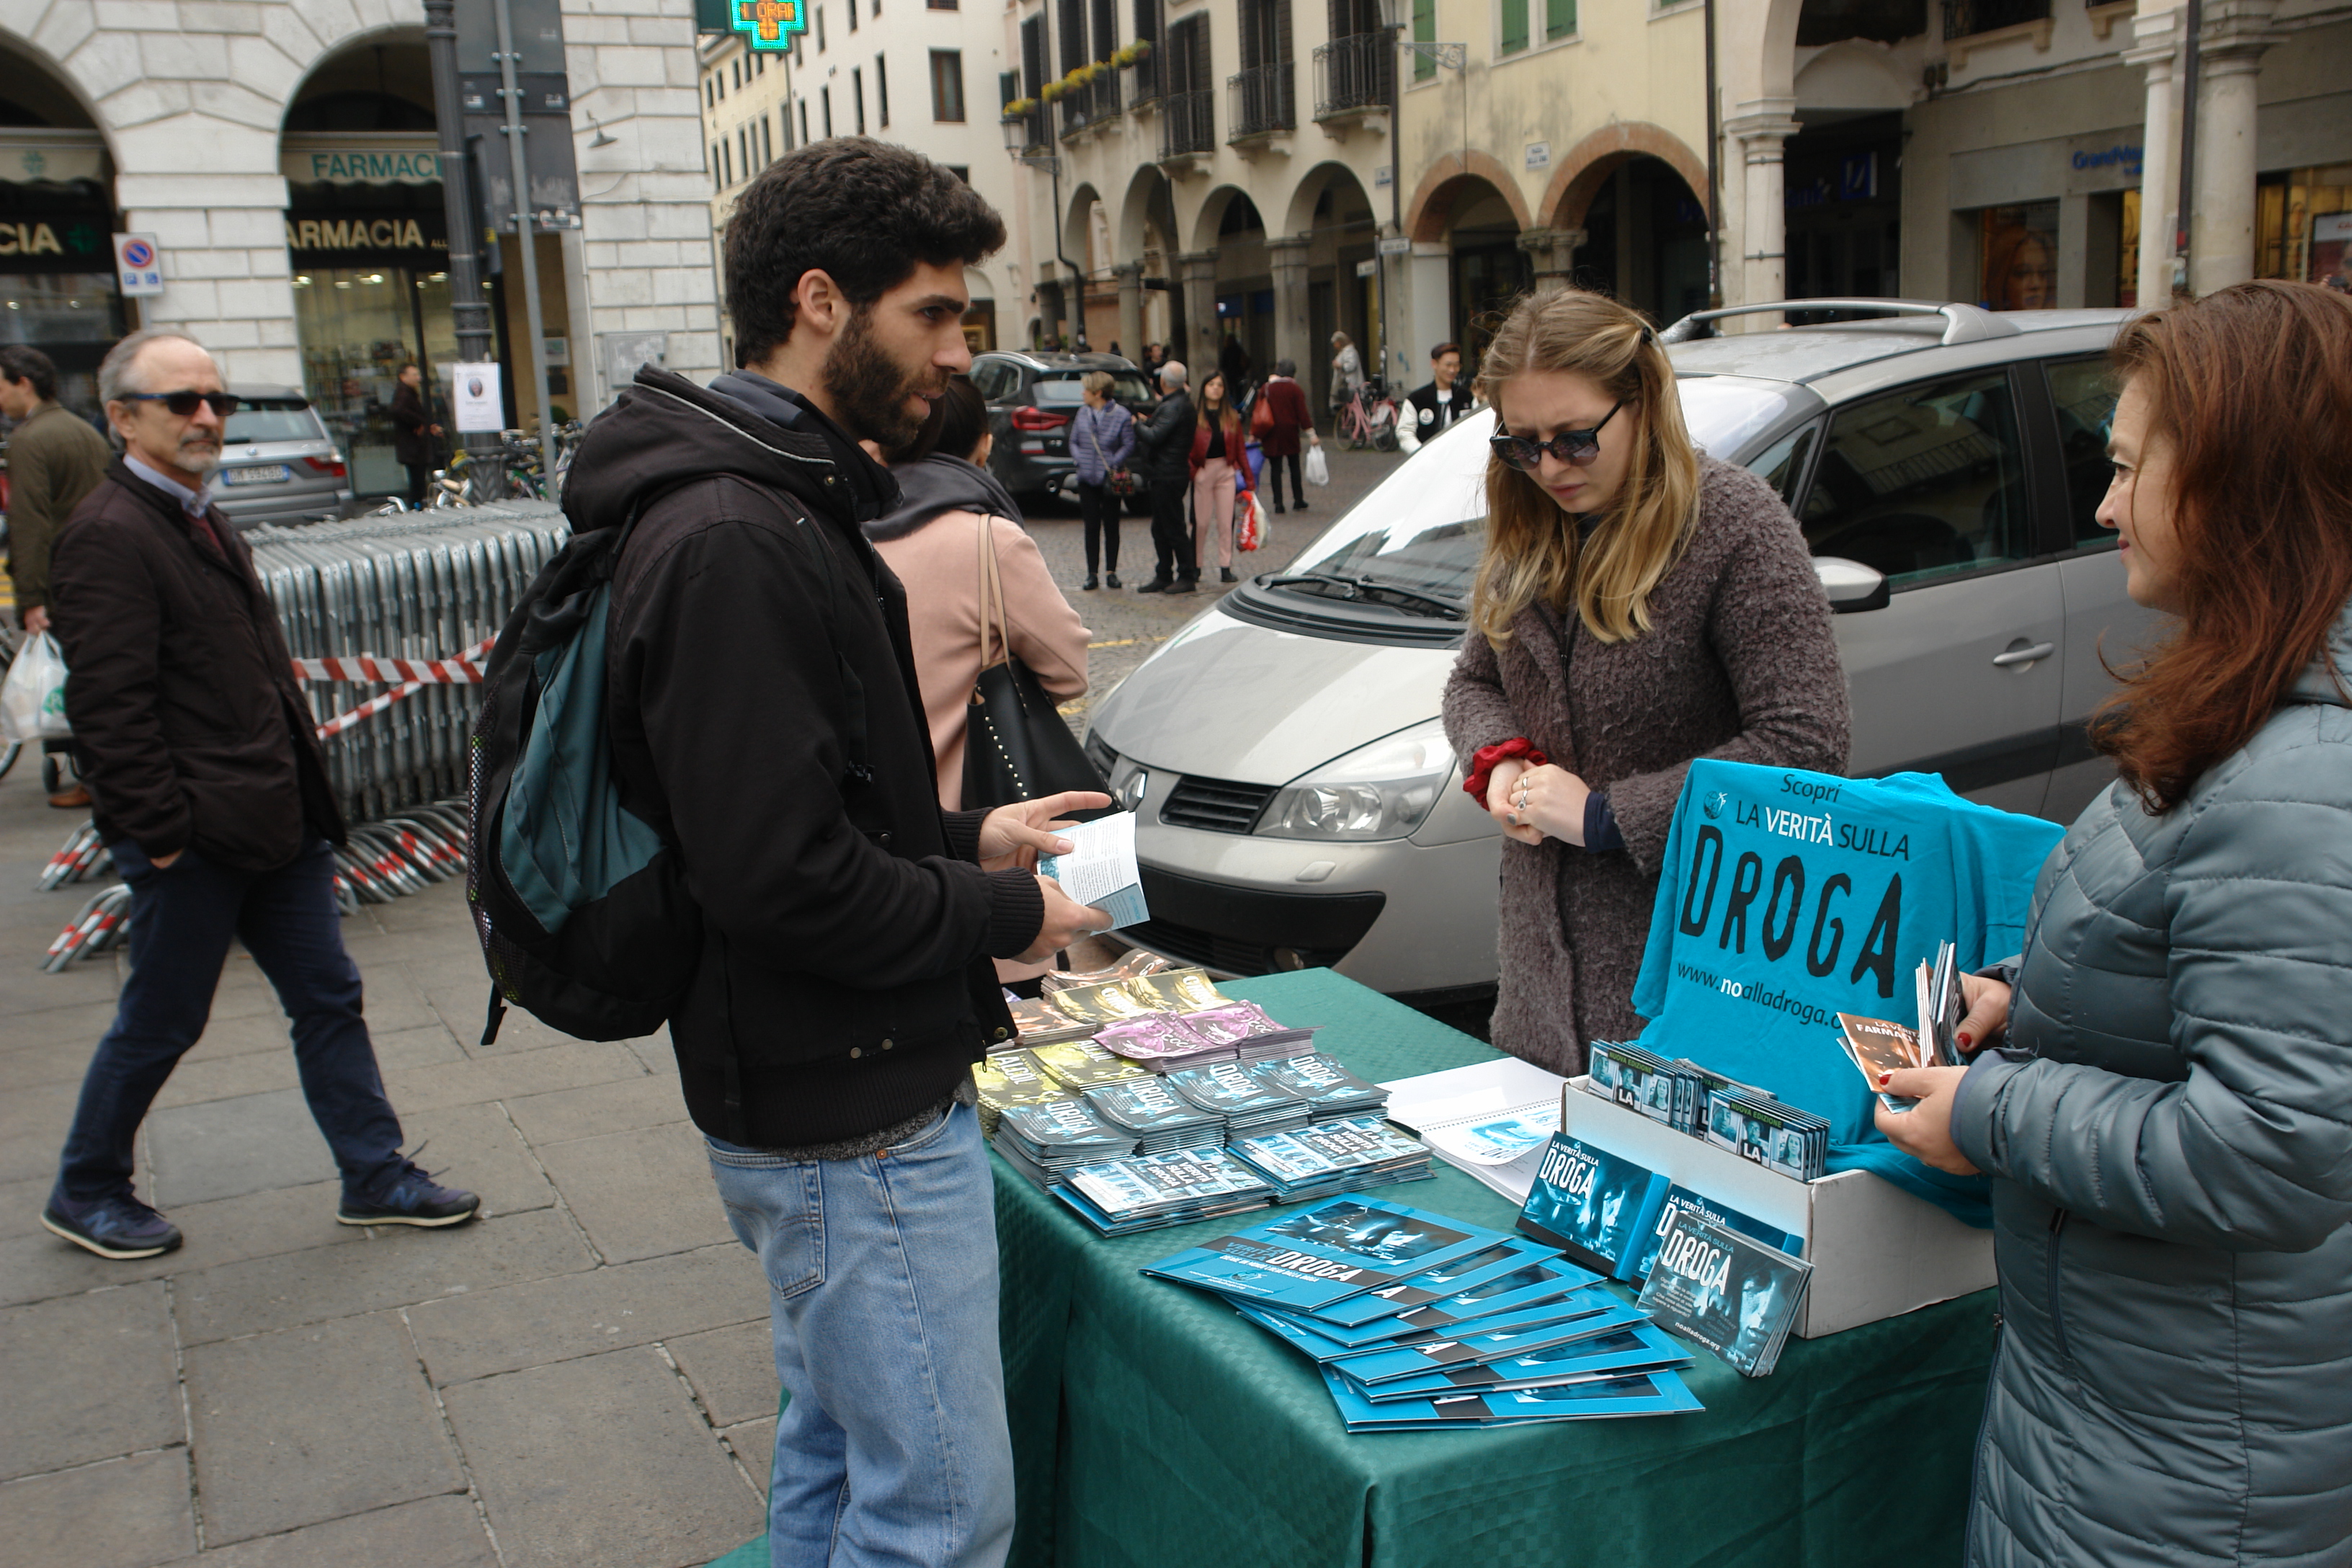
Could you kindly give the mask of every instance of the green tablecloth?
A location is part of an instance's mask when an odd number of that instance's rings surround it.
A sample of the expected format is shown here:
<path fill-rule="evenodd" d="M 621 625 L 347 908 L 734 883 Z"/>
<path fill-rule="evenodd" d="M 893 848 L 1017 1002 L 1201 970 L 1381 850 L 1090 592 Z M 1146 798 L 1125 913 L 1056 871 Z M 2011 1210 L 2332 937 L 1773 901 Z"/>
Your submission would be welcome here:
<path fill-rule="evenodd" d="M 1019 1487 L 1018 1568 L 1268 1564 L 1279 1568 L 1459 1568 L 1459 1564 L 1678 1565 L 1937 1565 L 1958 1563 L 1972 1451 L 1992 1344 L 1990 1291 L 1817 1341 L 1791 1341 L 1771 1379 L 1746 1381 L 1702 1352 L 1686 1377 L 1706 1411 L 1689 1415 L 1444 1433 L 1348 1436 L 1311 1365 L 1213 1298 L 1140 1276 L 1137 1268 L 1232 1226 L 1229 1220 L 1105 1241 L 1062 1205 L 999 1164 L 997 1216 L 1003 1268 L 1003 1343 Z M 1342 977 L 1317 971 L 1224 984 L 1288 1025 L 1325 1025 L 1318 1043 L 1367 1078 L 1386 1080 L 1491 1058 L 1491 1048 Z M 1516 1214 L 1507 1200 L 1442 1163 L 1437 1179 L 1381 1190 L 1384 1198 L 1505 1229 Z M 764 1568 L 763 1542 L 720 1560 L 729 1568 Z"/>

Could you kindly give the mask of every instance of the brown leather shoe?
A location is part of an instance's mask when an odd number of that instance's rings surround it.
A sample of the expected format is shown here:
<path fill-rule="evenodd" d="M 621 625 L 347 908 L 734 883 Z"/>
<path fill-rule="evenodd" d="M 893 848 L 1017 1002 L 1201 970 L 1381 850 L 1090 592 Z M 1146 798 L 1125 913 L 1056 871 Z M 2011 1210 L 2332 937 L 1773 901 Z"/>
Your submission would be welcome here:
<path fill-rule="evenodd" d="M 87 809 L 91 804 L 91 798 L 86 787 L 80 783 L 75 783 L 69 789 L 48 795 L 48 803 L 51 807 L 61 809 Z"/>

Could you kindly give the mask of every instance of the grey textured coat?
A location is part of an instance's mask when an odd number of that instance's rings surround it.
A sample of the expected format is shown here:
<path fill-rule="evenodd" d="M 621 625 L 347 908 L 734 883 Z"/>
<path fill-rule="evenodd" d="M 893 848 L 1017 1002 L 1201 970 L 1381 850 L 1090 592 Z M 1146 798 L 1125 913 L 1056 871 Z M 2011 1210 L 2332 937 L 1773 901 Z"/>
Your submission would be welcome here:
<path fill-rule="evenodd" d="M 1963 1079 L 1952 1131 L 1967 1158 L 1991 1175 L 2004 1326 L 1979 1449 L 1967 1561 L 1989 1568 L 2066 1564 L 2352 1564 L 2352 711 L 2327 666 L 2352 686 L 2352 608 L 2333 629 L 2328 649 L 2244 749 L 2212 768 L 2175 811 L 2151 818 L 2120 784 L 2085 810 L 2042 869 L 2013 999 L 2009 1043 Z"/>
<path fill-rule="evenodd" d="M 1654 629 L 1629 643 L 1599 643 L 1571 609 L 1566 618 L 1540 604 L 1520 614 L 1500 655 L 1475 632 L 1465 641 L 1442 705 L 1449 741 L 1465 762 L 1476 749 L 1523 734 L 1557 763 L 1610 796 L 1625 847 L 1596 855 L 1550 838 L 1536 846 L 1503 843 L 1498 948 L 1500 987 L 1492 1029 L 1495 1045 L 1559 1073 L 1581 1073 L 1591 1040 L 1631 1037 L 1642 1026 L 1630 1005 L 1672 816 L 1689 763 L 1699 756 L 1839 773 L 1849 752 L 1849 702 L 1825 599 L 1800 531 L 1773 489 L 1748 469 L 1703 458 L 1700 516 L 1686 552 L 1649 598 Z"/>

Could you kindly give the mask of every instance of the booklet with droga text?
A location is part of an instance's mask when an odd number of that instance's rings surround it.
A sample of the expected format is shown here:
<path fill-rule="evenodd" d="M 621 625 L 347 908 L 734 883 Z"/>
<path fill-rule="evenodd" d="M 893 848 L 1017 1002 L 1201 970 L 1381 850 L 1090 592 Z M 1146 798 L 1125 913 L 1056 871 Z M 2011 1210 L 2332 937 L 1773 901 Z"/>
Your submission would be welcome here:
<path fill-rule="evenodd" d="M 1066 855 L 1041 857 L 1038 874 L 1056 880 L 1068 897 L 1082 904 L 1103 910 L 1109 916 L 1111 930 L 1139 924 L 1150 918 L 1135 852 L 1135 815 L 1123 811 L 1058 831 L 1075 847 Z"/>

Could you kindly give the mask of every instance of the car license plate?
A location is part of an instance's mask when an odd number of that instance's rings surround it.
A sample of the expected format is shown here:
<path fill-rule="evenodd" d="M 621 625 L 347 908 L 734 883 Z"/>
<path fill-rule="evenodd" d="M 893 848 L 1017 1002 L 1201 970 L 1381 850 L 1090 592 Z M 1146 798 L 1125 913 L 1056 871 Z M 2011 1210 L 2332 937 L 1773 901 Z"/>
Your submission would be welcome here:
<path fill-rule="evenodd" d="M 234 486 L 278 483 L 287 482 L 291 477 L 290 468 L 285 465 L 259 465 L 223 470 L 224 484 Z"/>

